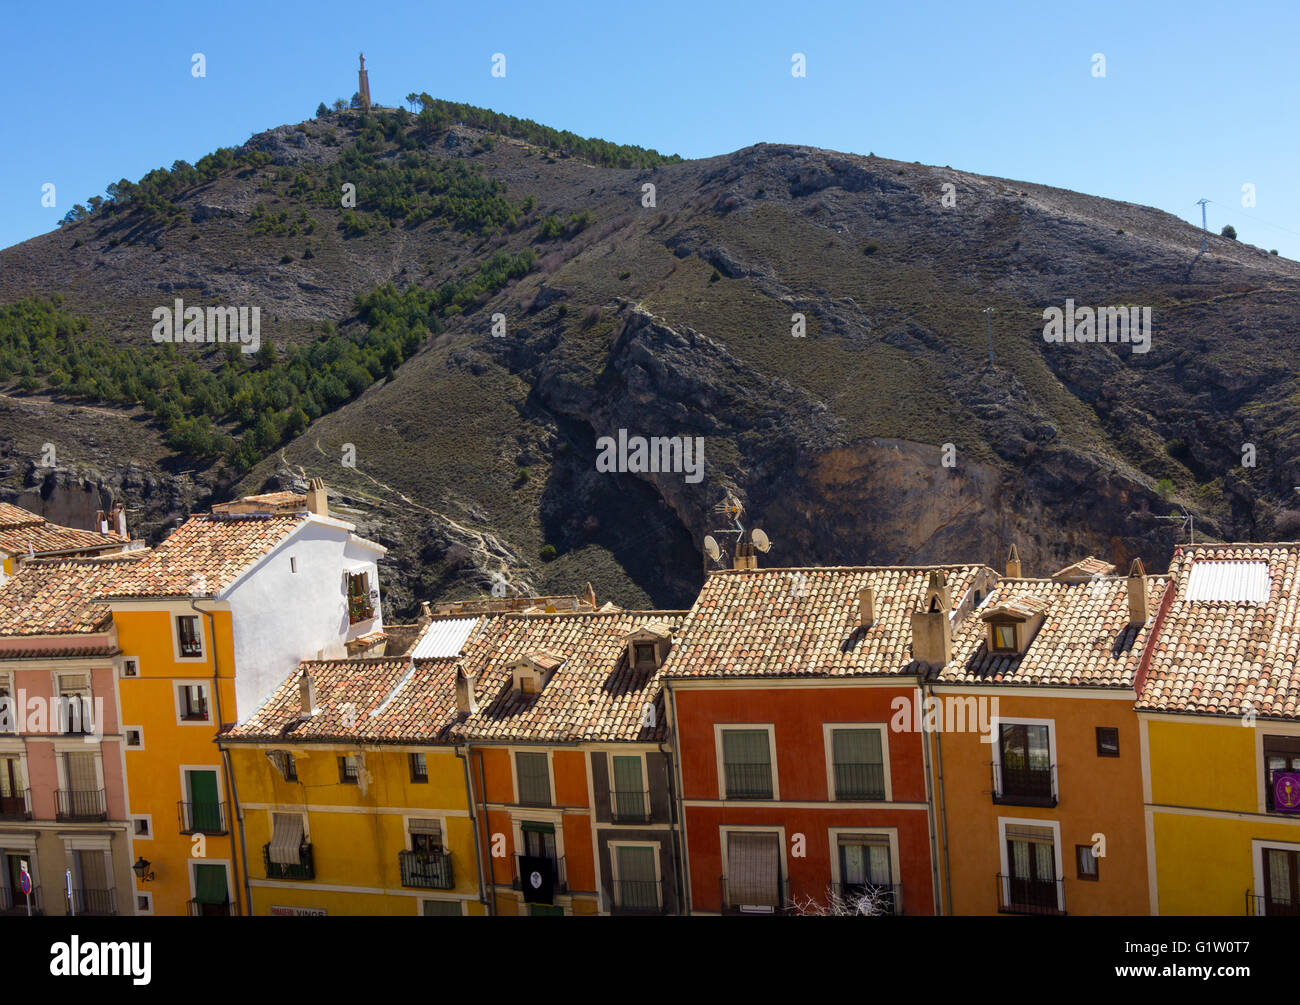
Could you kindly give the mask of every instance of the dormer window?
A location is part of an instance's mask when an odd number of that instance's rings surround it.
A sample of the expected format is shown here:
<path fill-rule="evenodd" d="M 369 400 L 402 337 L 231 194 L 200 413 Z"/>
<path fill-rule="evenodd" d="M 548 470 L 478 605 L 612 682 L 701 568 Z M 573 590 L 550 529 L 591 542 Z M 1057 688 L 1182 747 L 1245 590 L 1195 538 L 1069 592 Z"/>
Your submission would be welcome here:
<path fill-rule="evenodd" d="M 1009 624 L 996 624 L 991 626 L 994 651 L 1002 651 L 1007 652 L 1017 650 L 1015 625 Z"/>
<path fill-rule="evenodd" d="M 635 662 L 638 666 L 645 665 L 653 665 L 655 662 L 655 645 L 648 643 L 636 643 L 634 646 Z"/>
<path fill-rule="evenodd" d="M 629 668 L 640 670 L 655 670 L 662 665 L 671 644 L 671 628 L 666 622 L 656 621 L 639 626 L 624 636 Z"/>
<path fill-rule="evenodd" d="M 542 690 L 551 676 L 563 663 L 562 657 L 548 650 L 538 650 L 519 659 L 512 665 L 513 688 L 522 695 L 534 695 Z"/>
<path fill-rule="evenodd" d="M 527 695 L 536 694 L 538 690 L 538 679 L 535 673 L 525 671 L 519 675 L 519 689 L 521 693 Z"/>

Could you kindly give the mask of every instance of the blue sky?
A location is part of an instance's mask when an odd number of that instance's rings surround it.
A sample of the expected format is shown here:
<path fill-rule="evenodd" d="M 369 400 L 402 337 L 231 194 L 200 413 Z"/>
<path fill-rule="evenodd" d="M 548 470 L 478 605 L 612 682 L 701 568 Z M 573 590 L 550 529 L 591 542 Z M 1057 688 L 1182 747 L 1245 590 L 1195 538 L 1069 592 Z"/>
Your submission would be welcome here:
<path fill-rule="evenodd" d="M 53 229 L 66 211 L 115 180 L 242 142 L 258 130 L 311 118 L 318 103 L 353 94 L 358 50 L 365 51 L 374 101 L 396 106 L 411 90 L 480 105 L 579 133 L 696 157 L 723 153 L 761 141 L 807 144 L 1049 184 L 1154 206 L 1199 223 L 1198 198 L 1207 197 L 1211 230 L 1231 222 L 1242 240 L 1300 259 L 1300 205 L 1292 196 L 1300 137 L 1293 115 L 1300 3 L 1235 5 L 1201 2 L 981 3 L 691 3 L 497 2 L 489 4 L 227 2 L 198 4 L 54 3 L 8 6 L 0 49 L 9 93 L 0 127 L 0 248 Z M 794 52 L 806 54 L 807 78 L 790 75 Z M 492 55 L 506 54 L 506 78 L 490 75 Z M 206 55 L 206 78 L 190 75 L 195 51 Z M 56 184 L 56 208 L 40 205 L 45 182 Z M 1256 206 L 1242 206 L 1242 185 L 1255 185 Z M 1093 76 L 1093 53 L 1105 54 L 1106 76 Z"/>

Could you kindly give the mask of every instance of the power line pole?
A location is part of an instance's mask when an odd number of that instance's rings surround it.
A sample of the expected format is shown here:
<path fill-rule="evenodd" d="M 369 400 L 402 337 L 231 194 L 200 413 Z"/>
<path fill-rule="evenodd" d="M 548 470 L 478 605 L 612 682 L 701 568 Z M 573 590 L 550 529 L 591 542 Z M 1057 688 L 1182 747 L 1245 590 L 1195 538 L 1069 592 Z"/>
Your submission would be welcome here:
<path fill-rule="evenodd" d="M 1203 221 L 1203 226 L 1202 253 L 1206 252 L 1207 244 L 1206 245 L 1207 238 L 1206 209 L 1205 207 L 1209 200 L 1202 197 L 1198 202 L 1202 209 Z"/>
<path fill-rule="evenodd" d="M 988 353 L 989 366 L 992 367 L 994 362 L 992 338 L 991 337 L 991 318 L 994 308 L 988 307 L 982 312 L 986 314 L 987 323 Z"/>

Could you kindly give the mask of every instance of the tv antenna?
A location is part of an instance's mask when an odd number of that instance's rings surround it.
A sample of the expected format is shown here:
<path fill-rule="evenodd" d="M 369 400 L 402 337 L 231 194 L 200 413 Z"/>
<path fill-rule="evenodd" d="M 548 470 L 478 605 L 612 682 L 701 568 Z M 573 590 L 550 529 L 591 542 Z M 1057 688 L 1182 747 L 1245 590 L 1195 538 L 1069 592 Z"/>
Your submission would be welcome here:
<path fill-rule="evenodd" d="M 1194 545 L 1194 515 L 1184 510 L 1178 513 L 1156 517 L 1156 519 L 1168 521 L 1180 521 L 1180 529 L 1187 529 L 1189 534 L 1189 545 Z"/>
<path fill-rule="evenodd" d="M 757 568 L 755 550 L 766 553 L 772 548 L 771 538 L 762 530 L 756 527 L 749 532 L 746 540 L 746 529 L 741 520 L 744 511 L 743 504 L 733 495 L 729 493 L 724 500 L 714 507 L 714 512 L 730 520 L 734 526 L 716 529 L 704 538 L 704 550 L 710 561 L 720 566 L 725 566 L 727 550 L 714 535 L 734 535 L 732 551 L 735 558 L 735 568 Z"/>

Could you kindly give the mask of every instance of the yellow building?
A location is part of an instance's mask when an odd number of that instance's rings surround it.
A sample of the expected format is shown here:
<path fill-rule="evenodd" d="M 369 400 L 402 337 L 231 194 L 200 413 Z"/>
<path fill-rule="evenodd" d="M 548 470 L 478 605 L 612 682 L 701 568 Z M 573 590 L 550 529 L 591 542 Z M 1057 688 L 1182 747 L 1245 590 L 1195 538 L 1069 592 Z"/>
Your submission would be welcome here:
<path fill-rule="evenodd" d="M 466 760 L 444 737 L 456 718 L 456 658 L 415 659 L 404 657 L 304 662 L 246 722 L 225 731 L 218 741 L 231 766 L 246 840 L 253 910 L 255 915 L 481 915 L 487 913 L 482 894 L 480 849 L 476 841 L 474 809 L 467 798 Z"/>
<path fill-rule="evenodd" d="M 385 550 L 352 534 L 352 526 L 328 517 L 324 487 L 317 480 L 306 495 L 279 493 L 242 500 L 189 519 L 158 547 L 116 578 L 107 594 L 121 651 L 120 707 L 124 733 L 129 832 L 135 869 L 138 914 L 246 914 L 248 878 L 243 862 L 246 852 L 238 838 L 238 807 L 224 760 L 213 740 L 222 725 L 236 723 L 259 705 L 303 657 L 341 656 L 383 637 L 377 594 L 377 559 Z"/>
<path fill-rule="evenodd" d="M 1151 913 L 1178 915 L 1300 915 L 1300 694 L 1296 666 L 1300 635 L 1294 607 L 1300 547 L 1293 545 L 1195 545 L 1179 549 L 1171 566 L 1172 581 L 1161 604 L 1150 662 L 1139 679 L 1140 736 L 1144 757 L 1144 791 Z"/>

